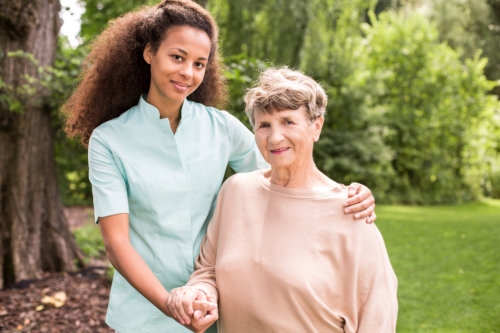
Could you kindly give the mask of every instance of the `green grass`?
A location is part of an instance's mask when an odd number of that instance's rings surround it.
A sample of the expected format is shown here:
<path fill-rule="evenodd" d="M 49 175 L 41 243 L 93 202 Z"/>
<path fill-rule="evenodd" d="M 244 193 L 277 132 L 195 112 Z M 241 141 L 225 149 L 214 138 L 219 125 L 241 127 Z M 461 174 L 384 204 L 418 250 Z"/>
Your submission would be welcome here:
<path fill-rule="evenodd" d="M 485 202 L 456 206 L 414 207 L 377 205 L 377 224 L 384 237 L 391 261 L 399 281 L 398 293 L 399 309 L 397 332 L 470 333 L 500 333 L 500 200 L 489 200 Z"/>

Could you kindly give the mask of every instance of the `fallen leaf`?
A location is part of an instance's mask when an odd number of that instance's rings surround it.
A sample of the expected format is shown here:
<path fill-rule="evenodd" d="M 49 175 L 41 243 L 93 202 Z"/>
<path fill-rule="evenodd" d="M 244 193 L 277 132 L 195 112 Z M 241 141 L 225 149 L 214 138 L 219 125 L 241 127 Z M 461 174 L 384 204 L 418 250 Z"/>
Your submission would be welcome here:
<path fill-rule="evenodd" d="M 57 308 L 62 307 L 65 303 L 67 299 L 66 293 L 61 291 L 62 292 L 57 292 L 52 296 L 47 295 L 42 298 L 41 303 L 45 304 L 49 304 L 52 305 Z"/>

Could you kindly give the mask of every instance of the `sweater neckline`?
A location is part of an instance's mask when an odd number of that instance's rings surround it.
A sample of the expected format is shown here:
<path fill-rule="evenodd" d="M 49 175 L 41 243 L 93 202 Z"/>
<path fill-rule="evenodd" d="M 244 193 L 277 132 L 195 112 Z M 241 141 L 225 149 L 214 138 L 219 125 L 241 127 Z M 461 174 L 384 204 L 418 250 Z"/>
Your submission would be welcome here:
<path fill-rule="evenodd" d="M 311 198 L 329 196 L 333 194 L 333 193 L 337 193 L 345 189 L 345 186 L 336 182 L 332 180 L 334 184 L 330 187 L 325 189 L 317 190 L 319 189 L 297 188 L 291 188 L 278 185 L 271 183 L 269 178 L 265 178 L 264 173 L 270 169 L 257 170 L 255 174 L 260 185 L 272 191 L 284 195 L 291 196 L 301 198 Z"/>

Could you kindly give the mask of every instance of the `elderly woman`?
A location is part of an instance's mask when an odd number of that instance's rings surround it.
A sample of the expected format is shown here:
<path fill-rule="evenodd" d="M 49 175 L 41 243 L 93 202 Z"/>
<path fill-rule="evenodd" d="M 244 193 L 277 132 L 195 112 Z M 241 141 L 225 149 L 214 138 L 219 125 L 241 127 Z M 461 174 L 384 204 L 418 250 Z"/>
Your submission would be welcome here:
<path fill-rule="evenodd" d="M 258 147 L 271 169 L 238 174 L 227 180 L 219 194 L 216 210 L 201 248 L 195 271 L 186 286 L 172 290 L 169 299 L 169 306 L 176 319 L 196 331 L 203 332 L 203 321 L 214 316 L 218 309 L 210 309 L 206 318 L 201 311 L 193 312 L 193 304 L 199 305 L 206 295 L 218 295 L 219 332 L 253 333 L 258 332 L 363 332 L 376 333 L 395 332 L 397 316 L 397 281 L 382 237 L 375 224 L 355 223 L 342 212 L 342 203 L 347 197 L 347 188 L 329 178 L 318 169 L 313 160 L 313 148 L 321 133 L 327 101 L 326 93 L 317 82 L 302 73 L 286 68 L 264 70 L 253 90 L 249 90 L 246 96 L 246 111 L 253 126 Z"/>

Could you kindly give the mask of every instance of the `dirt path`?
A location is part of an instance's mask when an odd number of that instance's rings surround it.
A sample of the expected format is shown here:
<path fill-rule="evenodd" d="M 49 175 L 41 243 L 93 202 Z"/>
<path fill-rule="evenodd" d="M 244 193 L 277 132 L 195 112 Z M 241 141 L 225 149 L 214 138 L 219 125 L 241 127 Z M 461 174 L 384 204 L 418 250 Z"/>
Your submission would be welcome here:
<path fill-rule="evenodd" d="M 47 273 L 42 279 L 22 282 L 12 287 L 0 290 L 0 332 L 4 333 L 19 332 L 79 333 L 109 333 L 113 332 L 104 322 L 109 292 L 109 282 L 106 276 L 107 264 L 106 260 L 95 260 L 86 269 L 73 273 Z M 73 229 L 80 226 L 92 220 L 92 210 L 86 206 L 67 209 L 66 214 Z"/>

